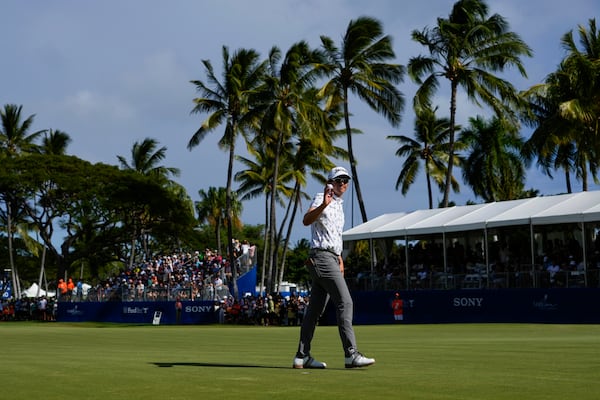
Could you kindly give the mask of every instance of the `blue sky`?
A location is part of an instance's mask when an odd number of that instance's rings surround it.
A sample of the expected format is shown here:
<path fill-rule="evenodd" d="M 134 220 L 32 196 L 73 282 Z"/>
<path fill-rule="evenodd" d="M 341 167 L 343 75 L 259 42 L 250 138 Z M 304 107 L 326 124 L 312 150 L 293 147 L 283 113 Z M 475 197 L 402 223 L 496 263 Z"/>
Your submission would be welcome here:
<path fill-rule="evenodd" d="M 286 51 L 293 42 L 305 40 L 314 47 L 319 46 L 319 35 L 327 35 L 339 44 L 349 21 L 363 15 L 380 19 L 385 32 L 393 37 L 397 63 L 406 65 L 410 57 L 425 53 L 425 49 L 410 40 L 411 31 L 434 25 L 437 17 L 447 17 L 454 2 L 445 0 L 370 0 L 296 0 L 177 0 L 169 2 L 152 0 L 114 0 L 92 1 L 68 0 L 3 1 L 0 23 L 3 55 L 0 64 L 0 106 L 11 103 L 22 105 L 24 116 L 36 115 L 32 131 L 51 128 L 67 132 L 73 138 L 68 152 L 89 161 L 117 164 L 117 154 L 129 158 L 133 143 L 151 137 L 168 148 L 164 165 L 179 168 L 182 175 L 176 180 L 186 187 L 192 199 L 198 200 L 198 190 L 226 185 L 227 154 L 216 147 L 223 131 L 216 131 L 191 152 L 186 149 L 187 142 L 202 121 L 202 116 L 191 113 L 196 92 L 190 80 L 206 80 L 201 60 L 208 58 L 216 69 L 221 67 L 221 48 L 253 48 L 265 56 L 273 45 Z M 413 127 L 411 103 L 416 86 L 407 78 L 398 88 L 404 93 L 407 105 L 401 126 L 394 129 L 381 117 L 357 102 L 351 103 L 352 126 L 365 132 L 354 139 L 360 181 L 369 219 L 385 213 L 427 208 L 427 200 L 423 174 L 406 196 L 395 190 L 395 183 L 403 161 L 394 155 L 398 143 L 385 139 L 389 135 L 411 134 Z M 544 80 L 547 74 L 555 70 L 565 53 L 560 45 L 560 36 L 600 15 L 600 3 L 596 0 L 503 0 L 488 1 L 491 13 L 500 13 L 534 51 L 534 57 L 524 60 L 528 75 L 527 80 L 513 71 L 503 75 L 519 89 L 525 89 Z M 558 173 L 553 181 L 533 168 L 529 171 L 527 187 L 539 189 L 542 194 L 554 194 L 566 191 L 564 180 Z M 250 224 L 264 223 L 263 199 L 244 203 L 243 221 Z M 490 114 L 460 97 L 458 107 L 458 123 L 464 124 L 470 116 Z M 358 205 L 347 195 L 346 229 L 361 222 Z M 460 206 L 469 200 L 480 202 L 462 183 L 461 194 L 450 197 Z M 309 236 L 298 215 L 293 241 Z M 438 99 L 440 117 L 448 108 L 448 97 L 442 92 Z M 311 181 L 305 190 L 312 195 L 321 187 Z M 443 194 L 435 193 L 435 202 L 441 200 Z M 576 183 L 573 190 L 581 190 L 581 183 Z"/>

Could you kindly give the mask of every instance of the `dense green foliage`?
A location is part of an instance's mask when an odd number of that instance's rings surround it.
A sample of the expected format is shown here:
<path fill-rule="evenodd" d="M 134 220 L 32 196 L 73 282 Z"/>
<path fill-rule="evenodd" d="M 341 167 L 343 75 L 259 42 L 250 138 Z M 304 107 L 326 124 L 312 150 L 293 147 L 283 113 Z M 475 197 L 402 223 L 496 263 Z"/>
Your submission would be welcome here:
<path fill-rule="evenodd" d="M 131 171 L 121 170 L 116 167 L 100 164 L 92 164 L 73 156 L 64 156 L 31 154 L 26 156 L 5 159 L 0 174 L 0 197 L 14 204 L 13 208 L 39 237 L 51 254 L 52 264 L 58 269 L 58 277 L 75 266 L 77 271 L 81 262 L 86 264 L 92 277 L 97 276 L 100 268 L 113 261 L 125 261 L 128 255 L 127 247 L 133 237 L 138 235 L 140 231 L 151 232 L 154 240 L 159 244 L 158 249 L 171 250 L 185 241 L 196 224 L 192 210 L 179 198 L 154 179 Z M 55 227 L 60 227 L 65 235 L 62 239 L 56 237 Z"/>

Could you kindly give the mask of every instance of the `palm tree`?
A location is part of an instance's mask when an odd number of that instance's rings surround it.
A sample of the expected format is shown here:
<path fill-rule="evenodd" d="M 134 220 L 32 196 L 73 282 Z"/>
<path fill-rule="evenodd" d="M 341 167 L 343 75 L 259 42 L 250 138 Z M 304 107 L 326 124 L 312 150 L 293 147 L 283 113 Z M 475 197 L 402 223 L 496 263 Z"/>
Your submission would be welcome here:
<path fill-rule="evenodd" d="M 116 155 L 119 161 L 122 169 L 134 171 L 142 175 L 150 177 L 162 183 L 166 186 L 173 188 L 174 184 L 169 178 L 170 175 L 179 176 L 180 172 L 179 168 L 167 167 L 158 164 L 166 157 L 167 148 L 163 146 L 157 150 L 158 143 L 155 139 L 147 138 L 140 142 L 135 142 L 131 151 L 131 160 L 129 163 L 124 156 Z M 132 268 L 135 257 L 135 247 L 138 236 L 138 232 L 143 238 L 143 245 L 147 253 L 147 239 L 145 227 L 148 217 L 146 207 L 142 206 L 137 210 L 131 210 L 133 226 L 132 232 L 130 262 L 128 267 Z"/>
<path fill-rule="evenodd" d="M 600 33 L 596 27 L 595 19 L 589 19 L 589 30 L 580 24 L 579 29 L 579 42 L 582 48 L 578 48 L 574 40 L 572 30 L 563 36 L 561 43 L 567 52 L 567 56 L 561 65 L 569 84 L 569 88 L 559 105 L 560 116 L 573 126 L 574 140 L 577 146 L 576 159 L 577 176 L 583 181 L 583 191 L 588 190 L 587 179 L 588 167 L 594 181 L 598 181 L 597 173 L 600 166 L 598 159 L 600 154 Z"/>
<path fill-rule="evenodd" d="M 328 97 L 328 108 L 335 107 L 342 103 L 347 142 L 347 148 L 354 185 L 363 223 L 367 221 L 367 215 L 360 186 L 352 140 L 352 131 L 350 123 L 349 96 L 350 92 L 355 95 L 372 109 L 383 116 L 394 126 L 398 126 L 401 120 L 401 115 L 404 105 L 404 100 L 402 95 L 395 85 L 403 81 L 404 67 L 400 65 L 387 62 L 395 58 L 391 37 L 383 34 L 382 24 L 377 20 L 369 17 L 361 17 L 350 21 L 340 47 L 336 47 L 332 39 L 325 36 L 321 36 L 322 47 L 324 51 L 325 59 L 324 63 L 317 66 L 317 71 L 330 79 L 322 89 L 322 94 Z"/>
<path fill-rule="evenodd" d="M 58 130 L 49 129 L 45 134 L 39 149 L 40 152 L 44 154 L 62 155 L 66 155 L 67 148 L 72 140 L 69 135 L 65 132 Z"/>
<path fill-rule="evenodd" d="M 429 56 L 418 56 L 410 59 L 408 65 L 409 76 L 420 86 L 414 98 L 417 105 L 430 104 L 433 96 L 439 87 L 439 78 L 446 78 L 450 83 L 450 133 L 448 149 L 448 165 L 442 207 L 448 206 L 454 162 L 454 146 L 458 87 L 464 88 L 468 98 L 478 104 L 482 103 L 491 107 L 498 117 L 516 120 L 515 112 L 523 106 L 513 86 L 508 82 L 491 73 L 500 72 L 510 66 L 516 67 L 522 76 L 527 76 L 520 56 L 531 56 L 532 52 L 517 34 L 508 30 L 508 24 L 504 18 L 497 14 L 488 17 L 488 5 L 482 0 L 460 0 L 454 4 L 451 14 L 446 18 L 438 18 L 435 27 L 412 32 L 412 39 L 428 48 Z"/>
<path fill-rule="evenodd" d="M 201 189 L 198 193 L 201 200 L 194 203 L 197 213 L 199 223 L 207 222 L 214 230 L 218 251 L 221 255 L 221 227 L 227 222 L 226 201 L 226 189 L 222 187 L 218 188 L 210 187 L 207 192 Z M 242 204 L 237 198 L 236 192 L 232 192 L 233 199 L 232 204 L 233 217 L 232 221 L 235 227 L 240 227 L 242 225 L 240 217 L 242 209 Z"/>
<path fill-rule="evenodd" d="M 261 105 L 260 110 L 262 114 L 260 130 L 254 145 L 268 147 L 273 155 L 273 171 L 271 187 L 273 191 L 270 200 L 269 217 L 269 233 L 265 243 L 269 250 L 267 285 L 268 289 L 273 289 L 272 273 L 274 265 L 277 265 L 278 247 L 276 231 L 276 202 L 279 196 L 276 192 L 281 184 L 287 183 L 280 176 L 280 170 L 283 166 L 283 157 L 293 138 L 298 136 L 301 132 L 315 136 L 326 135 L 329 127 L 329 114 L 320 107 L 318 94 L 312 85 L 317 77 L 314 73 L 313 66 L 320 61 L 320 54 L 310 48 L 306 42 L 301 41 L 292 45 L 283 56 L 281 52 L 277 47 L 273 47 L 269 54 L 267 71 L 264 88 L 261 94 Z"/>
<path fill-rule="evenodd" d="M 125 157 L 118 155 L 117 157 L 121 165 L 121 169 L 136 171 L 143 175 L 161 179 L 168 180 L 169 176 L 179 176 L 180 172 L 179 168 L 170 167 L 166 167 L 158 164 L 166 157 L 167 147 L 163 146 L 157 150 L 158 143 L 155 139 L 147 138 L 140 142 L 135 142 L 131 151 L 131 160 L 129 163 Z"/>
<path fill-rule="evenodd" d="M 265 201 L 264 245 L 261 272 L 261 291 L 266 287 L 270 291 L 274 290 L 274 265 L 277 266 L 277 256 L 280 240 L 272 226 L 275 222 L 275 218 L 271 218 L 271 208 L 273 196 L 276 204 L 280 207 L 286 207 L 286 199 L 293 197 L 293 189 L 290 185 L 294 172 L 292 168 L 291 156 L 288 144 L 286 144 L 285 149 L 277 158 L 281 164 L 278 169 L 278 181 L 273 191 L 273 181 L 275 158 L 274 149 L 259 144 L 256 140 L 253 147 L 249 147 L 248 151 L 253 158 L 238 157 L 239 161 L 247 168 L 236 173 L 235 180 L 240 182 L 239 192 L 244 194 L 242 199 L 249 199 L 264 195 Z M 265 286 L 265 276 L 267 281 Z"/>
<path fill-rule="evenodd" d="M 525 166 L 521 157 L 522 140 L 514 126 L 510 126 L 507 121 L 494 117 L 488 121 L 479 116 L 469 120 L 471 126 L 461 132 L 459 140 L 469 147 L 467 156 L 464 162 L 463 173 L 464 180 L 472 187 L 474 193 L 482 198 L 487 202 L 511 200 L 522 198 L 525 179 Z"/>
<path fill-rule="evenodd" d="M 45 132 L 42 142 L 38 149 L 40 153 L 50 155 L 66 155 L 68 146 L 72 139 L 70 137 L 66 132 L 50 129 Z M 39 228 L 40 231 L 44 230 L 43 234 L 48 238 L 52 238 L 53 228 L 53 223 L 54 219 L 51 212 L 44 213 L 47 217 L 45 222 Z M 47 247 L 42 240 L 42 251 L 40 272 L 38 280 L 38 296 L 42 286 L 42 282 L 45 276 L 45 263 L 47 251 Z M 52 182 L 47 182 L 48 190 L 51 190 L 54 186 Z M 47 279 L 45 282 L 45 289 L 48 290 Z"/>
<path fill-rule="evenodd" d="M 421 166 L 421 160 L 425 171 L 429 208 L 433 208 L 431 181 L 433 179 L 440 189 L 440 191 L 444 191 L 444 184 L 447 166 L 446 166 L 448 155 L 447 146 L 450 133 L 450 122 L 448 118 L 436 118 L 437 107 L 433 109 L 427 107 L 422 109 L 418 108 L 414 111 L 416 115 L 415 124 L 415 139 L 404 135 L 396 136 L 391 135 L 386 138 L 397 141 L 402 145 L 395 153 L 397 157 L 405 158 L 402 169 L 396 182 L 396 190 L 401 187 L 401 194 L 406 195 L 410 187 L 415 181 Z M 452 183 L 453 189 L 456 193 L 459 188 L 459 184 L 453 176 Z M 459 164 L 459 159 L 455 157 L 455 165 Z"/>
<path fill-rule="evenodd" d="M 41 130 L 30 134 L 29 131 L 33 123 L 35 115 L 32 115 L 23 120 L 21 114 L 22 110 L 22 106 L 18 106 L 13 104 L 8 104 L 0 111 L 0 115 L 2 123 L 2 130 L 0 130 L 0 154 L 7 156 L 15 156 L 22 153 L 35 152 L 38 146 L 35 142 L 46 130 Z"/>
<path fill-rule="evenodd" d="M 600 111 L 600 36 L 593 18 L 589 20 L 589 29 L 579 25 L 581 50 L 576 46 L 572 30 L 565 34 L 561 41 L 567 53 L 556 71 L 548 75 L 543 84 L 535 85 L 521 95 L 530 102 L 530 112 L 523 116 L 524 121 L 535 128 L 525 147 L 526 155 L 530 157 L 536 156 L 545 173 L 551 176 L 550 169 L 563 169 L 566 179 L 567 191 L 571 193 L 570 172 L 575 172 L 577 178 L 582 181 L 584 192 L 588 187 L 588 169 L 596 181 L 599 164 L 597 160 L 600 153 L 599 131 Z"/>
<path fill-rule="evenodd" d="M 576 141 L 580 131 L 578 124 L 573 124 L 561 116 L 560 107 L 561 100 L 569 90 L 568 76 L 558 71 L 549 75 L 543 84 L 535 85 L 522 93 L 523 98 L 530 102 L 530 106 L 523 114 L 522 120 L 534 129 L 530 137 L 524 144 L 522 152 L 525 159 L 530 160 L 537 156 L 537 164 L 548 177 L 553 178 L 552 171 L 557 170 L 563 171 L 565 178 L 567 192 L 572 194 L 571 173 L 575 173 L 577 177 L 585 177 L 587 169 L 584 161 L 582 169 L 580 162 L 588 150 L 592 151 L 593 147 L 586 147 L 578 148 Z M 584 178 L 584 189 L 587 183 Z"/>
<path fill-rule="evenodd" d="M 307 176 L 312 175 L 316 180 L 325 184 L 326 179 L 319 171 L 329 170 L 335 166 L 328 157 L 333 157 L 337 159 L 347 159 L 347 154 L 345 150 L 333 145 L 335 138 L 345 132 L 331 131 L 326 135 L 300 135 L 295 146 L 295 151 L 290 162 L 290 172 L 293 177 L 294 187 L 286 211 L 286 216 L 283 220 L 279 237 L 277 243 L 281 242 L 281 237 L 284 237 L 282 248 L 281 263 L 278 276 L 278 286 L 280 286 L 284 278 L 286 259 L 286 255 L 297 211 L 301 204 L 302 199 L 309 200 L 311 197 L 302 190 L 307 185 Z M 288 215 L 289 213 L 289 222 L 287 225 L 287 233 L 283 235 L 284 225 Z"/>
<path fill-rule="evenodd" d="M 281 266 L 278 266 L 279 273 L 271 276 L 269 283 L 278 275 L 278 284 L 282 281 L 285 270 L 286 253 L 294 223 L 297 210 L 301 203 L 302 199 L 309 199 L 308 195 L 301 190 L 306 184 L 309 175 L 324 184 L 326 179 L 320 171 L 327 170 L 335 165 L 330 161 L 329 156 L 341 159 L 347 157 L 344 150 L 332 145 L 333 139 L 344 132 L 332 132 L 331 135 L 324 135 L 302 136 L 293 139 L 296 143 L 289 142 L 284 146 L 285 150 L 280 157 L 280 163 L 284 170 L 279 172 L 279 182 L 275 191 L 271 191 L 273 171 L 274 153 L 266 146 L 257 144 L 249 148 L 249 152 L 252 158 L 236 157 L 246 167 L 235 174 L 235 180 L 241 183 L 237 192 L 241 194 L 241 200 L 250 199 L 265 195 L 265 237 L 270 230 L 270 215 L 271 194 L 275 193 L 277 205 L 287 208 L 281 223 L 279 233 L 274 241 L 276 246 L 283 241 L 281 260 Z M 263 261 L 260 286 L 262 291 L 265 286 L 265 276 L 268 260 L 268 250 L 266 245 L 263 251 Z M 287 234 L 282 234 L 287 222 Z"/>
<path fill-rule="evenodd" d="M 338 110 L 333 109 L 328 112 L 327 124 L 330 126 L 323 131 L 298 129 L 295 141 L 290 148 L 289 170 L 294 182 L 293 192 L 289 197 L 288 205 L 282 223 L 277 243 L 281 243 L 283 238 L 281 261 L 278 277 L 278 287 L 284 278 L 288 247 L 297 211 L 301 204 L 302 199 L 310 200 L 310 196 L 303 191 L 307 183 L 307 177 L 310 175 L 325 186 L 326 179 L 320 171 L 328 171 L 336 165 L 329 158 L 347 160 L 348 156 L 346 150 L 334 145 L 337 138 L 345 135 L 345 131 L 335 129 L 342 117 L 342 113 Z M 285 221 L 289 217 L 287 232 L 284 236 Z M 316 94 L 314 90 L 308 90 L 307 96 Z"/>
<path fill-rule="evenodd" d="M 574 40 L 572 30 L 565 34 L 561 41 L 568 54 L 565 60 L 565 70 L 572 77 L 570 81 L 576 97 L 569 99 L 561 104 L 561 110 L 565 118 L 582 122 L 590 128 L 590 133 L 597 135 L 600 115 L 600 32 L 596 27 L 596 19 L 589 19 L 589 29 L 579 25 L 579 39 L 582 49 L 578 48 Z"/>
<path fill-rule="evenodd" d="M 13 104 L 7 104 L 0 112 L 0 116 L 2 123 L 0 134 L 0 160 L 5 157 L 16 157 L 21 154 L 35 151 L 37 147 L 35 141 L 44 131 L 37 131 L 31 134 L 28 132 L 32 125 L 34 120 L 34 114 L 23 120 L 21 116 L 22 106 L 18 106 Z M 12 288 L 13 294 L 16 298 L 20 297 L 20 285 L 17 278 L 18 272 L 15 265 L 13 251 L 13 221 L 19 212 L 19 205 L 14 193 L 4 193 L 6 225 L 8 240 L 9 260 L 12 279 Z"/>
<path fill-rule="evenodd" d="M 219 80 L 209 60 L 202 60 L 207 76 L 208 83 L 198 80 L 192 81 L 202 96 L 194 99 L 195 106 L 193 113 L 207 113 L 207 117 L 200 127 L 189 140 L 187 147 L 190 150 L 197 146 L 206 136 L 210 132 L 225 123 L 224 135 L 219 142 L 219 147 L 228 151 L 229 155 L 228 160 L 226 194 L 226 209 L 228 245 L 228 260 L 233 264 L 233 237 L 232 226 L 233 215 L 232 194 L 233 164 L 235 156 L 235 144 L 240 133 L 246 137 L 246 131 L 251 122 L 248 118 L 252 109 L 252 98 L 262 83 L 262 78 L 265 68 L 264 63 L 260 63 L 258 54 L 255 50 L 240 49 L 230 56 L 228 48 L 224 46 L 222 50 L 223 62 L 222 81 Z M 234 296 L 238 296 L 235 268 L 232 268 L 234 291 Z"/>
<path fill-rule="evenodd" d="M 263 253 L 261 270 L 260 291 L 261 293 L 265 287 L 265 277 L 268 260 L 268 243 L 266 239 L 271 231 L 269 225 L 270 221 L 269 212 L 270 196 L 274 193 L 281 193 L 281 191 L 275 191 L 271 190 L 272 185 L 273 167 L 274 158 L 271 151 L 264 146 L 249 146 L 248 150 L 254 159 L 239 156 L 235 157 L 247 168 L 236 173 L 235 178 L 240 184 L 238 191 L 241 201 L 256 198 L 262 195 L 265 195 L 264 212 L 265 222 L 264 227 L 265 245 L 263 248 Z M 279 203 L 283 206 L 283 202 Z"/>

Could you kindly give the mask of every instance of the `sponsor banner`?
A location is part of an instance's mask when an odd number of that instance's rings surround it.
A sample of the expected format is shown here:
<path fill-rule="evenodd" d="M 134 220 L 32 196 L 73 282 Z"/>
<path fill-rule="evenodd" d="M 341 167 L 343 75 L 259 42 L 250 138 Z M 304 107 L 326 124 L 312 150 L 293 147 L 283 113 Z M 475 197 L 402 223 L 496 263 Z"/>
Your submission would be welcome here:
<path fill-rule="evenodd" d="M 375 292 L 352 292 L 354 303 L 354 324 L 376 324 L 395 323 L 391 304 L 396 292 L 400 293 L 403 303 L 403 323 L 495 323 L 600 323 L 600 300 L 600 288 L 575 288 L 571 289 L 548 289 L 430 290 Z M 335 314 L 330 304 L 327 315 L 327 323 L 335 325 Z"/>
<path fill-rule="evenodd" d="M 156 312 L 160 315 L 159 324 L 208 324 L 217 322 L 217 318 L 214 303 L 210 301 L 182 301 L 181 311 L 177 311 L 175 301 L 158 301 L 154 302 L 58 302 L 57 321 L 64 322 L 80 322 L 89 321 L 123 323 L 153 323 Z"/>
<path fill-rule="evenodd" d="M 600 288 L 574 288 L 570 289 L 496 289 L 388 291 L 368 292 L 353 292 L 354 306 L 354 323 L 358 325 L 366 324 L 417 323 L 600 323 Z M 182 301 L 182 308 L 178 315 L 174 301 L 154 302 L 72 302 L 58 303 L 57 320 L 67 322 L 91 321 L 125 323 L 153 323 L 156 312 L 160 313 L 160 324 L 209 324 L 218 322 L 218 316 L 213 301 Z M 400 293 L 403 303 L 403 320 L 399 322 L 394 320 L 392 302 L 396 292 Z M 334 325 L 336 321 L 335 311 L 330 301 L 321 323 Z"/>

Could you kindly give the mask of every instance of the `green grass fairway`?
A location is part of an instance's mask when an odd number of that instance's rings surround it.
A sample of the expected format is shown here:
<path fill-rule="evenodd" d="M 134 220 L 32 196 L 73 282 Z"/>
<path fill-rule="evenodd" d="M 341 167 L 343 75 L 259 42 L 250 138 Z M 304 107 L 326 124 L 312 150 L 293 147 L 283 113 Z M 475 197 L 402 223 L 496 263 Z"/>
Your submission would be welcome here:
<path fill-rule="evenodd" d="M 0 323 L 0 386 L 2 399 L 102 399 L 245 399 L 436 399 L 583 400 L 600 398 L 600 325 L 474 324 L 355 326 L 360 351 L 378 360 L 374 366 L 364 369 L 345 370 L 337 328 L 328 326 L 318 327 L 313 344 L 313 356 L 328 363 L 327 370 L 295 370 L 291 368 L 300 328 L 292 327 L 205 326 L 133 326 L 106 324 L 25 323 Z"/>

